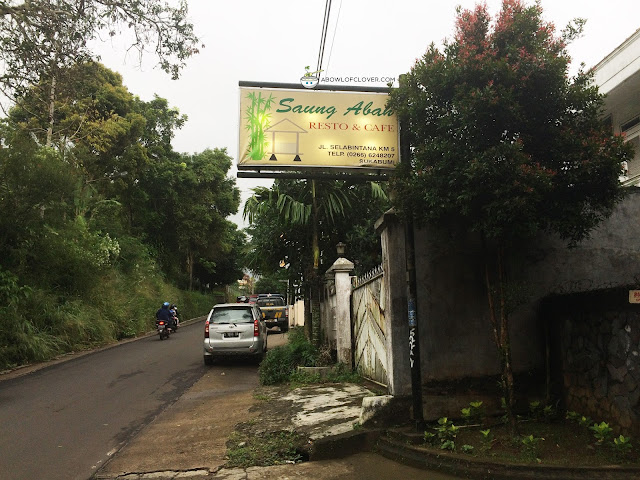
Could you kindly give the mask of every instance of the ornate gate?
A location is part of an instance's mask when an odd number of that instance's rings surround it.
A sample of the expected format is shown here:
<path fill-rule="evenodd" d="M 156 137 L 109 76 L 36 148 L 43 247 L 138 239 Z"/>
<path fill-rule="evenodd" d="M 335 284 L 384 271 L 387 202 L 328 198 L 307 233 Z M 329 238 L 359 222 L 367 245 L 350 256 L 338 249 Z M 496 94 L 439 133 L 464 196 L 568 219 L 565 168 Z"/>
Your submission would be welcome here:
<path fill-rule="evenodd" d="M 384 298 L 385 283 L 383 270 L 381 266 L 364 276 L 355 278 L 353 282 L 352 299 L 352 322 L 355 364 L 356 370 L 365 377 L 384 386 L 388 386 L 386 343 L 385 339 Z"/>

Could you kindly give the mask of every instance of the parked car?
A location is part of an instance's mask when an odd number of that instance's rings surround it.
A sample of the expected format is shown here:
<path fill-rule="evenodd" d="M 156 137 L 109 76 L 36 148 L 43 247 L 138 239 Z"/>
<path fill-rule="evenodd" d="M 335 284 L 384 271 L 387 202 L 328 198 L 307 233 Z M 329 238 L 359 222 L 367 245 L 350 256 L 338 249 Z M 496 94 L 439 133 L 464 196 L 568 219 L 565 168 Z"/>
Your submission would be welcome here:
<path fill-rule="evenodd" d="M 257 299 L 258 299 L 259 295 L 257 294 L 251 294 L 248 299 L 248 302 L 254 304 L 255 304 Z"/>
<path fill-rule="evenodd" d="M 239 303 L 216 304 L 210 312 L 205 322 L 204 341 L 204 364 L 212 365 L 215 358 L 231 356 L 254 356 L 261 359 L 267 351 L 267 328 L 259 308 L 255 304 Z"/>
<path fill-rule="evenodd" d="M 276 294 L 259 295 L 256 303 L 260 308 L 264 319 L 268 328 L 278 326 L 283 334 L 289 330 L 288 314 L 288 308 L 282 295 Z"/>

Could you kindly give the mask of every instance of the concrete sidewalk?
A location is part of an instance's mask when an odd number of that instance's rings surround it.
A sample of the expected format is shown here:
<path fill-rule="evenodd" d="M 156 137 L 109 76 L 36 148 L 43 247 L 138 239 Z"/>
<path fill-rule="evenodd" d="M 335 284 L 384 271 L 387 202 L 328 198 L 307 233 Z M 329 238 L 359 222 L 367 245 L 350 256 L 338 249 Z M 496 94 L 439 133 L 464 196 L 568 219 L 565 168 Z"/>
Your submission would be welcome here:
<path fill-rule="evenodd" d="M 250 425 L 254 434 L 284 431 L 294 431 L 306 436 L 310 452 L 318 452 L 318 457 L 329 456 L 323 448 L 334 443 L 322 443 L 329 438 L 338 440 L 353 435 L 363 437 L 363 432 L 353 430 L 359 420 L 363 398 L 374 395 L 369 389 L 354 384 L 312 385 L 290 390 L 286 387 L 258 387 L 257 377 L 251 379 L 252 384 L 235 385 L 233 379 L 214 369 L 206 374 L 171 407 L 148 425 L 97 472 L 93 478 L 114 480 L 171 479 L 223 479 L 284 478 L 359 478 L 346 475 L 355 468 L 350 461 L 334 461 L 330 469 L 324 468 L 323 462 L 308 462 L 270 467 L 253 467 L 246 469 L 224 469 L 227 441 L 238 424 Z M 311 473 L 319 468 L 323 473 Z"/>

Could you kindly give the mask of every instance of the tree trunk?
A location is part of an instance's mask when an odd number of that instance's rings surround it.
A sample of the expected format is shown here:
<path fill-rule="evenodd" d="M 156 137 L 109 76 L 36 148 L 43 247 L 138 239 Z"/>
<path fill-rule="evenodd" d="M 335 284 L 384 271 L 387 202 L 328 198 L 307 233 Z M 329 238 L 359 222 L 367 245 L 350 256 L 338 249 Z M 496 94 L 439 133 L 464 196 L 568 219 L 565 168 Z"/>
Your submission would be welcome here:
<path fill-rule="evenodd" d="M 319 276 L 319 259 L 320 255 L 319 248 L 318 219 L 318 210 L 316 196 L 316 187 L 315 180 L 312 180 L 312 238 L 313 260 L 313 272 L 311 282 L 311 296 L 312 302 L 311 306 L 312 326 L 312 344 L 319 348 L 321 341 L 320 296 L 321 283 Z"/>
<path fill-rule="evenodd" d="M 193 253 L 190 249 L 187 254 L 187 269 L 189 277 L 189 291 L 193 291 L 193 273 L 194 255 Z"/>
<path fill-rule="evenodd" d="M 517 431 L 516 418 L 513 411 L 514 403 L 514 382 L 509 330 L 509 321 L 504 288 L 505 283 L 504 264 L 504 249 L 500 246 L 496 251 L 497 280 L 494 284 L 491 279 L 489 263 L 489 253 L 485 243 L 485 280 L 488 298 L 489 313 L 491 322 L 494 340 L 499 356 L 501 368 L 501 380 L 504 398 L 504 404 L 511 432 L 515 435 Z"/>
<path fill-rule="evenodd" d="M 56 77 L 52 75 L 51 81 L 51 85 L 49 95 L 48 121 L 48 125 L 46 141 L 46 146 L 51 148 L 52 142 L 54 122 L 55 105 L 56 87 Z"/>
<path fill-rule="evenodd" d="M 305 335 L 308 339 L 312 339 L 312 327 L 313 321 L 312 316 L 311 297 L 311 293 L 312 289 L 308 281 L 304 288 L 304 327 Z"/>

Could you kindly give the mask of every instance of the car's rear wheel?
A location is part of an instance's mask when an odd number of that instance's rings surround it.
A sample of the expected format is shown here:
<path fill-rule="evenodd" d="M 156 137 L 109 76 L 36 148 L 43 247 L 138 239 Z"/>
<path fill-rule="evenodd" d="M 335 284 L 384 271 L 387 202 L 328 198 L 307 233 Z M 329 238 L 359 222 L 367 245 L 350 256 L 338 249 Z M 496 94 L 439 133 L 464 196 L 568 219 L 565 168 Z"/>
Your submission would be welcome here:
<path fill-rule="evenodd" d="M 205 365 L 212 365 L 214 364 L 214 360 L 213 357 L 209 356 L 204 356 L 204 361 Z"/>

